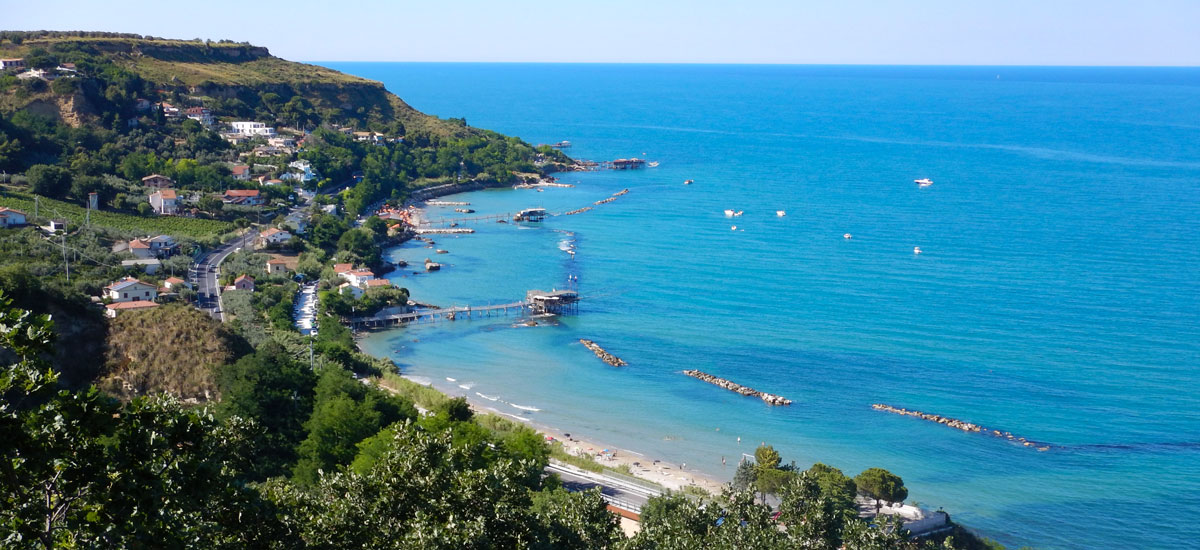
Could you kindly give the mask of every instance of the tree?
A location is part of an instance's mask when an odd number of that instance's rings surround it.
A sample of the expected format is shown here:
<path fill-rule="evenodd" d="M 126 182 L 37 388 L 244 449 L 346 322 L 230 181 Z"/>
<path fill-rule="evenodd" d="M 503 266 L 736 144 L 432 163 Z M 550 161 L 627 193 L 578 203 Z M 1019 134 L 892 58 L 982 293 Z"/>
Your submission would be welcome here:
<path fill-rule="evenodd" d="M 531 511 L 540 525 L 543 541 L 549 548 L 562 549 L 612 548 L 622 537 L 617 516 L 607 509 L 607 504 L 597 488 L 581 492 L 573 493 L 561 488 L 557 488 L 533 493 Z"/>
<path fill-rule="evenodd" d="M 149 216 L 154 213 L 154 208 L 150 204 L 145 202 L 140 202 L 136 207 L 138 214 L 144 216 Z"/>
<path fill-rule="evenodd" d="M 884 469 L 878 468 L 871 468 L 864 471 L 854 478 L 858 491 L 876 500 L 876 506 L 877 512 L 881 507 L 881 501 L 892 503 L 902 502 L 908 497 L 908 492 L 901 478 Z"/>
<path fill-rule="evenodd" d="M 828 499 L 840 509 L 853 510 L 857 487 L 855 481 L 846 475 L 839 469 L 820 463 L 816 463 L 806 472 L 812 476 L 819 488 L 822 496 Z"/>
<path fill-rule="evenodd" d="M 736 469 L 731 483 L 733 488 L 740 491 L 750 489 L 755 486 L 756 476 L 756 470 L 755 463 L 749 459 L 743 458 L 739 463 Z"/>
<path fill-rule="evenodd" d="M 202 211 L 215 215 L 222 211 L 224 204 L 220 198 L 212 195 L 206 195 L 197 200 L 197 208 Z"/>
<path fill-rule="evenodd" d="M 269 341 L 255 352 L 221 368 L 218 373 L 218 384 L 222 397 L 218 411 L 225 417 L 240 417 L 254 421 L 262 431 L 257 461 L 250 473 L 252 479 L 261 479 L 282 474 L 297 458 L 295 448 L 305 437 L 304 423 L 311 415 L 316 378 L 308 368 L 292 359 L 280 345 Z"/>
<path fill-rule="evenodd" d="M 39 164 L 30 167 L 26 172 L 26 176 L 30 184 L 32 192 L 39 195 L 56 198 L 62 197 L 69 191 L 71 184 L 71 176 L 68 170 L 59 166 Z"/>

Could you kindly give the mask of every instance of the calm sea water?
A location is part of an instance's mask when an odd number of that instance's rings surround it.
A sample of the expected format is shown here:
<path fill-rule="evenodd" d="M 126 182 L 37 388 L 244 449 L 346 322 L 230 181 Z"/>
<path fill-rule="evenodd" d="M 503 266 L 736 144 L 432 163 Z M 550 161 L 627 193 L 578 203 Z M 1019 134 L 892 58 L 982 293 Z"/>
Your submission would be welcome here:
<path fill-rule="evenodd" d="M 819 460 L 853 473 L 876 465 L 903 476 L 913 502 L 950 511 L 956 519 L 1006 544 L 1058 548 L 1181 548 L 1200 540 L 1200 535 L 1200 251 L 1200 69 L 1129 69 L 328 63 L 331 67 L 381 81 L 418 109 L 538 142 L 572 141 L 571 156 L 601 160 L 644 155 L 662 166 L 639 171 L 563 174 L 571 189 L 485 191 L 458 196 L 483 214 L 540 205 L 556 212 L 579 208 L 627 187 L 631 193 L 583 215 L 555 217 L 532 229 L 485 222 L 473 236 L 437 238 L 445 270 L 432 274 L 396 273 L 392 278 L 422 301 L 443 305 L 513 301 L 528 289 L 562 287 L 575 275 L 585 300 L 579 313 L 551 326 L 514 328 L 511 317 L 411 327 L 370 336 L 368 349 L 394 358 L 409 374 L 475 399 L 494 398 L 497 409 L 729 478 L 739 456 L 765 440 L 802 467 Z M 877 401 L 968 420 L 1056 446 L 1047 453 L 869 408 Z M 693 367 L 796 400 L 791 407 L 770 407 L 679 374 Z M 601 363 L 576 340 L 592 338 L 631 364 L 620 370 Z M 435 255 L 417 242 L 390 253 L 413 262 Z M 911 182 L 924 176 L 936 183 L 921 190 Z M 741 218 L 725 218 L 726 208 L 746 211 Z"/>

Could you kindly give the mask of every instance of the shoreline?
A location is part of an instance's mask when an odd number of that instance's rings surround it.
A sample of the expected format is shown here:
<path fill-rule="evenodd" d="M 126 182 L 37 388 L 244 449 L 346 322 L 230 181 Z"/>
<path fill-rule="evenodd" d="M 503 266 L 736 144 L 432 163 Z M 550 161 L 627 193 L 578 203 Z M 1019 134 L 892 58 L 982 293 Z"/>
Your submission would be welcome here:
<path fill-rule="evenodd" d="M 626 449 L 604 444 L 594 438 L 580 435 L 573 430 L 566 430 L 539 423 L 534 419 L 504 412 L 477 399 L 462 395 L 475 411 L 509 418 L 524 418 L 518 422 L 561 444 L 566 452 L 580 456 L 589 456 L 597 463 L 607 468 L 614 469 L 628 467 L 629 475 L 661 486 L 675 492 L 682 491 L 689 486 L 696 486 L 713 495 L 719 494 L 728 483 L 705 473 L 656 458 L 633 449 Z M 611 452 L 603 454 L 604 449 Z M 408 377 L 410 381 L 419 382 Z M 431 384 L 434 389 L 441 390 Z"/>
<path fill-rule="evenodd" d="M 448 390 L 439 387 L 432 380 L 416 379 L 398 370 L 398 375 L 412 382 L 427 386 L 449 397 L 463 397 L 475 412 L 496 415 L 529 427 L 546 437 L 548 442 L 559 442 L 567 453 L 579 456 L 590 456 L 596 463 L 609 469 L 628 468 L 629 475 L 661 486 L 672 491 L 681 491 L 690 486 L 698 487 L 712 495 L 718 495 L 729 483 L 714 476 L 698 470 L 686 468 L 686 463 L 675 464 L 640 452 L 636 449 L 626 449 L 604 444 L 601 440 L 581 435 L 574 430 L 547 425 L 531 418 L 506 412 L 495 407 L 487 400 L 452 389 Z M 411 196 L 404 206 L 414 206 L 433 199 L 486 188 L 475 182 L 464 182 L 428 188 L 429 195 L 418 198 Z M 379 358 L 365 350 L 362 341 L 366 333 L 375 332 L 369 329 L 364 331 L 354 331 L 354 341 L 359 351 L 369 356 Z M 425 206 L 421 205 L 410 210 L 412 218 L 418 222 L 425 215 Z M 391 246 L 398 246 L 408 239 L 404 239 Z M 383 330 L 393 330 L 401 327 L 389 327 Z"/>

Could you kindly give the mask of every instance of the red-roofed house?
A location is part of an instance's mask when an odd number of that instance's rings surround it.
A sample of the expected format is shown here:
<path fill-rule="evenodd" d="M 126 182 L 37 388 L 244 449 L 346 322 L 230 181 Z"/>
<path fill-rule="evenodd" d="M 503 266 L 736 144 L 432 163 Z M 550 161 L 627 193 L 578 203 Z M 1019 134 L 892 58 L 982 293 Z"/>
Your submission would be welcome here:
<path fill-rule="evenodd" d="M 247 165 L 236 165 L 231 168 L 231 174 L 234 179 L 242 181 L 246 181 L 250 180 L 251 174 L 251 168 Z"/>
<path fill-rule="evenodd" d="M 105 287 L 105 297 L 110 299 L 111 302 L 127 302 L 143 300 L 146 301 L 153 301 L 157 296 L 157 289 L 152 285 L 143 282 L 133 277 L 127 277 Z"/>
<path fill-rule="evenodd" d="M 288 260 L 281 258 L 271 258 L 266 263 L 266 269 L 267 273 L 272 275 L 277 274 L 285 274 L 289 271 L 288 264 Z"/>
<path fill-rule="evenodd" d="M 164 282 L 164 288 L 169 291 L 177 291 L 183 288 L 190 288 L 190 284 L 181 278 L 172 276 L 167 278 Z"/>
<path fill-rule="evenodd" d="M 141 259 L 154 257 L 154 255 L 149 242 L 145 240 L 136 238 L 129 241 L 128 246 L 128 250 L 137 258 Z"/>
<path fill-rule="evenodd" d="M 158 307 L 158 303 L 144 300 L 137 300 L 135 301 L 121 302 L 108 304 L 106 307 L 106 315 L 111 318 L 115 318 L 120 313 L 129 311 L 146 310 Z"/>
<path fill-rule="evenodd" d="M 365 283 L 375 278 L 374 273 L 368 270 L 354 270 L 341 275 L 348 282 L 353 285 L 363 287 Z"/>
<path fill-rule="evenodd" d="M 367 289 L 376 288 L 384 288 L 392 286 L 390 282 L 386 279 L 370 279 L 364 282 Z"/>
<path fill-rule="evenodd" d="M 174 183 L 171 178 L 157 174 L 153 174 L 142 178 L 142 184 L 150 187 L 163 188 L 173 187 Z"/>
<path fill-rule="evenodd" d="M 5 207 L 0 207 L 0 227 L 6 228 L 10 227 L 26 225 L 27 219 L 25 212 Z"/>
<path fill-rule="evenodd" d="M 277 228 L 269 228 L 261 233 L 256 240 L 256 243 L 261 247 L 280 244 L 287 242 L 292 236 L 288 231 Z"/>
<path fill-rule="evenodd" d="M 334 272 L 340 276 L 353 270 L 353 265 L 349 263 L 342 263 L 333 265 Z"/>
<path fill-rule="evenodd" d="M 149 195 L 149 202 L 156 212 L 161 215 L 174 215 L 177 211 L 178 207 L 176 190 L 172 189 L 162 189 Z"/>
<path fill-rule="evenodd" d="M 264 204 L 263 203 L 259 190 L 229 189 L 223 195 L 223 202 L 231 204 L 238 204 L 251 206 Z"/>
<path fill-rule="evenodd" d="M 255 282 L 253 278 L 244 274 L 236 278 L 233 285 L 235 289 L 253 291 L 255 290 Z"/>

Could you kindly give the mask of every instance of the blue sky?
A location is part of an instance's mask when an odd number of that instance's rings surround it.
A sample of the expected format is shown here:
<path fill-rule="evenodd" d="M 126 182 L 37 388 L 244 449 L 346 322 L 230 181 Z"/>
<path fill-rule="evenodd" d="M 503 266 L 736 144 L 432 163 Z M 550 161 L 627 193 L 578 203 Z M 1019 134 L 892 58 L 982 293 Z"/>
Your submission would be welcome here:
<path fill-rule="evenodd" d="M 537 0 L 309 1 L 273 2 L 212 0 L 198 3 L 74 0 L 0 0 L 0 29 L 108 30 L 178 38 L 232 39 L 266 46 L 283 58 L 314 61 L 474 61 L 918 64 L 1036 65 L 1200 65 L 1200 0 L 835 0 L 825 1 L 747 0 L 735 3 L 704 0 L 633 1 Z"/>

